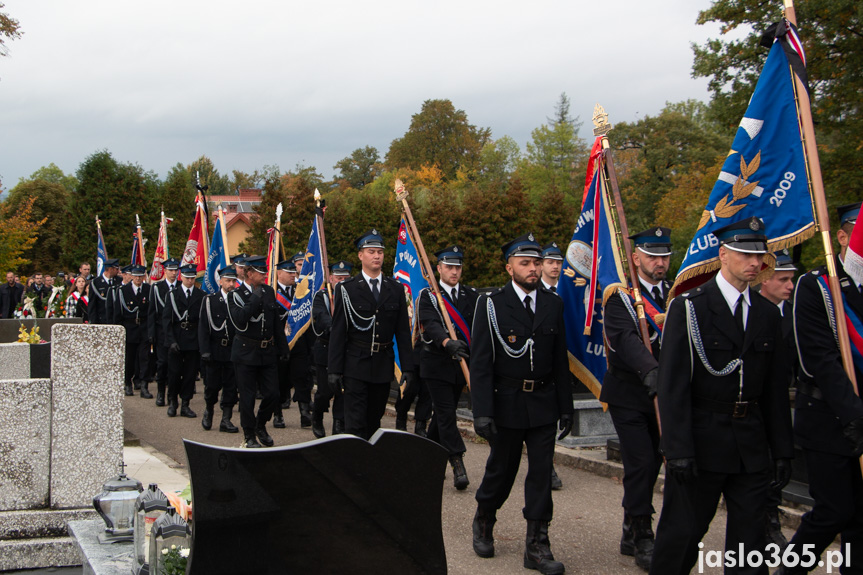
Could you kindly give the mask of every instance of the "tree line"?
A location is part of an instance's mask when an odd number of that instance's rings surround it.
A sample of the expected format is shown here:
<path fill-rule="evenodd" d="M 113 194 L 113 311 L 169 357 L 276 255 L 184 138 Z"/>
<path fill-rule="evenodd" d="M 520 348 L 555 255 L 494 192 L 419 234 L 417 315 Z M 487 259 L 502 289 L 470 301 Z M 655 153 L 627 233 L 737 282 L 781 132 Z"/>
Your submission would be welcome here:
<path fill-rule="evenodd" d="M 568 243 L 581 204 L 589 143 L 578 135 L 583 122 L 571 113 L 569 97 L 562 93 L 545 122 L 534 130 L 524 150 L 509 136 L 494 137 L 491 128 L 472 125 L 466 113 L 448 99 L 425 100 L 403 136 L 394 140 L 384 155 L 371 145 L 356 149 L 334 166 L 336 177 L 326 181 L 313 166 L 299 166 L 284 172 L 277 166 L 265 166 L 250 174 L 235 170 L 222 175 L 206 156 L 172 167 L 164 180 L 135 164 L 118 162 L 106 149 L 89 155 L 74 174 L 65 174 L 52 163 L 19 182 L 0 206 L 0 267 L 24 273 L 70 267 L 95 256 L 95 217 L 98 213 L 110 255 L 128 259 L 135 212 L 140 215 L 148 242 L 147 258 L 151 261 L 161 209 L 175 221 L 169 228 L 171 254 L 181 253 L 194 217 L 195 173 L 212 194 L 229 195 L 238 188 L 257 187 L 263 189 L 263 200 L 243 251 L 265 254 L 266 229 L 272 225 L 276 203 L 284 203 L 283 236 L 288 251 L 304 250 L 313 216 L 313 189 L 320 189 L 328 203 L 325 219 L 329 258 L 357 261 L 353 239 L 375 226 L 394 247 L 401 212 L 392 188 L 396 177 L 405 182 L 423 240 L 430 251 L 455 242 L 464 246 L 468 263 L 464 280 L 475 285 L 499 285 L 507 279 L 500 260 L 499 246 L 515 235 L 532 230 L 541 242 Z M 630 231 L 660 224 L 674 229 L 672 272 L 681 262 L 755 85 L 768 50 L 757 45 L 762 31 L 779 17 L 776 7 L 752 0 L 718 0 L 699 14 L 699 23 L 720 22 L 728 31 L 739 27 L 750 32 L 739 40 L 712 40 L 694 47 L 693 76 L 709 78 L 710 101 L 668 102 L 658 113 L 616 125 L 610 136 Z M 801 35 L 806 48 L 815 122 L 829 205 L 833 206 L 863 199 L 863 22 L 854 0 L 800 0 L 796 5 Z M 818 241 L 809 241 L 799 255 L 803 267 L 817 266 L 822 252 Z"/>

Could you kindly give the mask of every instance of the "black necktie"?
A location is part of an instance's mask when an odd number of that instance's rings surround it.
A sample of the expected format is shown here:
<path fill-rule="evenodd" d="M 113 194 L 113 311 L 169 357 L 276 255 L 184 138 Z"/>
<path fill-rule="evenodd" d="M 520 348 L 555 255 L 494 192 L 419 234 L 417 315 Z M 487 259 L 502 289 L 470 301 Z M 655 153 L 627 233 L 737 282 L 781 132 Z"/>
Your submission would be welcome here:
<path fill-rule="evenodd" d="M 735 309 L 734 317 L 738 328 L 741 334 L 745 334 L 745 330 L 743 318 L 743 307 L 745 302 L 743 294 L 741 294 L 738 299 L 736 308 Z"/>
<path fill-rule="evenodd" d="M 191 295 L 191 291 L 190 289 L 186 289 L 185 292 L 186 298 L 189 299 Z"/>
<path fill-rule="evenodd" d="M 657 304 L 661 305 L 662 303 L 662 294 L 658 286 L 654 286 L 652 289 L 651 293 L 654 300 Z"/>
<path fill-rule="evenodd" d="M 370 282 L 372 286 L 372 294 L 376 302 L 379 302 L 380 292 L 377 285 L 379 280 L 377 279 L 371 279 Z"/>
<path fill-rule="evenodd" d="M 524 302 L 525 308 L 529 316 L 531 321 L 533 321 L 535 316 L 534 312 L 531 307 L 532 298 L 529 295 L 525 297 Z"/>
<path fill-rule="evenodd" d="M 451 291 L 451 300 L 453 304 L 456 304 L 457 300 L 457 292 L 455 288 L 452 288 Z"/>
<path fill-rule="evenodd" d="M 557 293 L 557 289 L 556 286 L 551 286 L 550 289 L 553 293 Z"/>

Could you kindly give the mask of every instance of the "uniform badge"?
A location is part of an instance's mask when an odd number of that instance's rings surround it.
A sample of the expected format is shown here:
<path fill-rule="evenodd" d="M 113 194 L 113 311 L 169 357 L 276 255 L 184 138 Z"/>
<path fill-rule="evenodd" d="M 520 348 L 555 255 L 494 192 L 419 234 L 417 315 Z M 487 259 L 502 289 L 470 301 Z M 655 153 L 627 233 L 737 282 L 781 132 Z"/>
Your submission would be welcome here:
<path fill-rule="evenodd" d="M 753 218 L 750 222 L 749 226 L 752 231 L 758 231 L 760 226 L 759 227 L 759 223 L 757 219 Z"/>
<path fill-rule="evenodd" d="M 657 228 L 655 232 L 655 234 L 657 237 L 661 237 L 662 236 L 662 232 L 660 228 Z"/>
<path fill-rule="evenodd" d="M 459 250 L 458 246 L 454 246 L 453 248 L 453 252 L 458 253 L 459 251 Z"/>
<path fill-rule="evenodd" d="M 372 230 L 372 235 L 379 235 L 377 230 L 375 229 Z"/>
<path fill-rule="evenodd" d="M 344 267 L 344 262 L 342 262 L 339 264 L 339 268 L 342 269 L 344 269 L 345 265 Z"/>
<path fill-rule="evenodd" d="M 532 233 L 529 233 L 528 236 L 528 240 L 532 242 L 535 241 Z"/>
<path fill-rule="evenodd" d="M 512 344 L 513 344 L 516 342 L 517 336 L 513 335 L 509 335 L 507 338 L 508 342 Z"/>

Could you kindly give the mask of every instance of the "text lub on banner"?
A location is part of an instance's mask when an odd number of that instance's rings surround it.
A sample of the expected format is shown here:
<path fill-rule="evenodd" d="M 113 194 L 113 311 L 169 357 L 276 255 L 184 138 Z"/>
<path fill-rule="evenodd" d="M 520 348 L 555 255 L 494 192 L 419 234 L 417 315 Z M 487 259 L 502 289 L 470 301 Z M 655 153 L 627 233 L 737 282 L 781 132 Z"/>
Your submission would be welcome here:
<path fill-rule="evenodd" d="M 608 201 L 608 192 L 602 177 L 604 170 L 600 154 L 594 160 L 593 175 L 585 195 L 583 206 L 567 251 L 558 292 L 564 301 L 564 314 L 569 362 L 571 371 L 598 399 L 601 389 L 601 383 L 607 370 L 601 313 L 602 295 L 607 288 L 617 285 L 624 285 L 625 279 L 616 242 L 611 207 Z"/>
<path fill-rule="evenodd" d="M 308 328 L 311 322 L 314 294 L 321 289 L 326 279 L 326 273 L 323 268 L 322 251 L 319 226 L 320 218 L 315 217 L 302 264 L 302 271 L 297 283 L 293 299 L 289 310 L 286 327 L 286 335 L 291 349 Z"/>
<path fill-rule="evenodd" d="M 712 232 L 729 224 L 755 216 L 764 221 L 770 252 L 776 251 L 800 243 L 814 234 L 814 217 L 791 71 L 789 67 L 789 54 L 785 49 L 786 40 L 782 38 L 773 43 L 745 115 L 741 121 L 731 148 L 705 207 L 697 230 L 687 251 L 671 291 L 671 297 L 704 283 L 720 266 L 718 258 L 719 242 Z M 792 50 L 790 57 L 799 59 Z"/>
<path fill-rule="evenodd" d="M 416 305 L 420 292 L 429 285 L 423 274 L 417 250 L 412 237 L 408 230 L 404 217 L 402 217 L 400 224 L 396 245 L 396 252 L 393 273 L 393 277 L 405 286 L 408 303 L 408 309 L 411 325 L 413 340 L 416 341 L 418 322 L 416 316 Z M 398 346 L 394 344 L 395 356 L 395 373 L 397 379 L 401 377 L 401 370 Z"/>

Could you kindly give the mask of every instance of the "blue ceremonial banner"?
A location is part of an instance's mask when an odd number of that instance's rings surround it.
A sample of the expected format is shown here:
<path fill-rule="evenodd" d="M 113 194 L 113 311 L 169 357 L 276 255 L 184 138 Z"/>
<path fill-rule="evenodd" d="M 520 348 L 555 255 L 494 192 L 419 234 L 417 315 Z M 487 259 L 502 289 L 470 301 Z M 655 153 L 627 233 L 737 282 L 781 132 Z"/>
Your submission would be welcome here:
<path fill-rule="evenodd" d="M 222 227 L 217 219 L 209 251 L 206 269 L 202 279 L 202 290 L 208 294 L 215 293 L 219 290 L 219 278 L 218 269 L 222 268 L 228 265 L 227 249 L 225 243 L 225 239 L 222 234 Z"/>
<path fill-rule="evenodd" d="M 98 225 L 98 219 L 97 222 L 97 254 L 96 259 L 97 261 L 95 277 L 100 277 L 104 269 L 105 262 L 107 261 L 108 257 L 101 229 Z"/>
<path fill-rule="evenodd" d="M 607 367 L 601 318 L 602 297 L 606 289 L 618 285 L 625 286 L 625 276 L 617 247 L 611 209 L 608 200 L 608 191 L 602 178 L 603 169 L 601 155 L 597 155 L 595 169 L 585 197 L 581 213 L 567 251 L 558 292 L 564 301 L 564 317 L 570 370 L 598 399 Z"/>
<path fill-rule="evenodd" d="M 713 234 L 715 230 L 737 221 L 755 216 L 763 220 L 768 238 L 769 251 L 773 252 L 802 242 L 814 234 L 814 218 L 802 141 L 788 57 L 780 41 L 773 44 L 744 117 L 741 121 L 730 151 L 708 201 L 695 235 L 687 251 L 671 292 L 671 296 L 688 290 L 706 281 L 720 266 L 718 259 L 719 242 Z"/>
<path fill-rule="evenodd" d="M 398 234 L 393 277 L 405 286 L 409 297 L 409 313 L 411 320 L 412 334 L 416 335 L 417 326 L 416 307 L 417 299 L 422 289 L 427 288 L 429 284 L 423 275 L 419 258 L 413 239 L 408 230 L 404 217 L 402 217 Z M 401 378 L 401 371 L 398 347 L 394 343 L 396 379 Z"/>
<path fill-rule="evenodd" d="M 302 274 L 298 280 L 287 320 L 286 335 L 291 349 L 308 328 L 311 323 L 314 294 L 318 292 L 322 287 L 326 278 L 326 274 L 323 268 L 319 225 L 320 219 L 316 215 L 314 219 L 302 266 Z"/>

